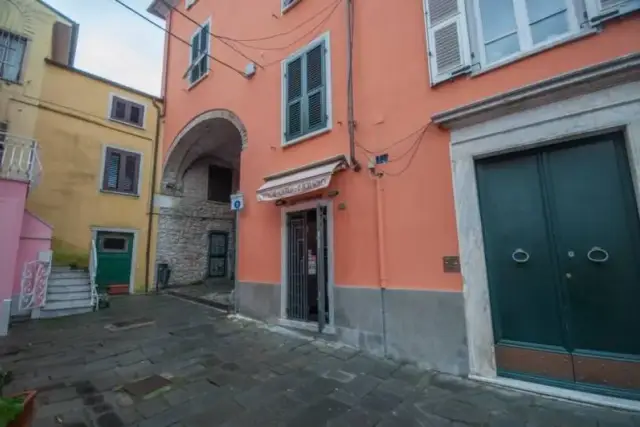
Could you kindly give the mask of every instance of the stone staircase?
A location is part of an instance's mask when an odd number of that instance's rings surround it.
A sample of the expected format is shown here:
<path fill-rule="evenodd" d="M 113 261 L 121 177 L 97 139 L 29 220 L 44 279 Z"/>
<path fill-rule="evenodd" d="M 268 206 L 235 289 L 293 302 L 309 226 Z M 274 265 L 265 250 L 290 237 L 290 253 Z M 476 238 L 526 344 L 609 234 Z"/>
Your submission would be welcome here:
<path fill-rule="evenodd" d="M 32 312 L 32 318 L 38 318 L 42 319 L 66 316 L 85 313 L 93 311 L 93 307 L 91 297 L 91 292 L 90 277 L 88 272 L 84 270 L 74 270 L 68 267 L 57 267 L 53 266 L 48 281 L 47 297 L 45 306 Z"/>

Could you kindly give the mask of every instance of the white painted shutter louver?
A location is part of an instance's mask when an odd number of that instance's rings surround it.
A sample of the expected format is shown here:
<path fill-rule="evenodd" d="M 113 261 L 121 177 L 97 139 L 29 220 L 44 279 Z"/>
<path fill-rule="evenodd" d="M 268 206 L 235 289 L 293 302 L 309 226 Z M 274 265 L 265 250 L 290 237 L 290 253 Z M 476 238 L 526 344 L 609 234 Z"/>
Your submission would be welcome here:
<path fill-rule="evenodd" d="M 587 12 L 590 20 L 592 24 L 597 24 L 599 23 L 615 17 L 631 13 L 640 10 L 640 0 L 586 0 Z"/>
<path fill-rule="evenodd" d="M 464 0 L 425 0 L 428 52 L 431 84 L 434 84 L 449 79 L 470 69 L 469 45 Z"/>

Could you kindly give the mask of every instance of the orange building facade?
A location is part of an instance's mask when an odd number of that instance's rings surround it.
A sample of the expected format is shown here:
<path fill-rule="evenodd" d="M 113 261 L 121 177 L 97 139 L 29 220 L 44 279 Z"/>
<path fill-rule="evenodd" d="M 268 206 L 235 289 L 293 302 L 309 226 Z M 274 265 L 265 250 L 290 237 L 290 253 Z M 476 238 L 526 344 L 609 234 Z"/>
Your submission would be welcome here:
<path fill-rule="evenodd" d="M 543 2 L 524 0 L 365 0 L 277 0 L 242 2 L 211 0 L 154 1 L 148 11 L 166 19 L 167 31 L 164 78 L 164 158 L 161 192 L 155 199 L 159 216 L 158 261 L 172 268 L 171 285 L 215 277 L 234 281 L 236 309 L 242 314 L 282 325 L 321 331 L 374 354 L 413 362 L 426 368 L 497 382 L 532 382 L 552 391 L 559 385 L 587 397 L 593 392 L 633 399 L 640 384 L 627 384 L 619 372 L 638 372 L 636 348 L 616 343 L 575 344 L 580 340 L 566 337 L 568 320 L 548 326 L 516 296 L 511 309 L 503 307 L 506 296 L 519 281 L 531 301 L 546 299 L 526 285 L 535 253 L 516 242 L 503 249 L 512 265 L 501 265 L 495 236 L 519 235 L 518 229 L 485 218 L 512 218 L 517 212 L 500 211 L 495 194 L 509 194 L 495 170 L 516 170 L 506 152 L 556 158 L 546 153 L 587 138 L 613 134 L 630 166 L 618 173 L 629 175 L 632 200 L 639 188 L 640 128 L 639 104 L 640 24 L 637 1 L 560 0 Z M 580 348 L 595 352 L 581 366 L 594 363 L 601 353 L 631 354 L 625 365 L 610 363 L 607 381 L 591 373 L 574 373 Z M 582 314 L 572 309 L 565 276 L 559 272 L 551 294 L 559 299 L 558 317 L 567 312 L 574 325 Z M 235 213 L 229 209 L 230 194 L 243 196 L 243 208 Z M 513 311 L 524 310 L 524 326 L 511 331 L 503 322 L 520 325 Z M 521 360 L 553 359 L 558 354 L 558 363 L 542 367 Z M 505 156 L 499 167 L 484 166 L 484 159 Z M 545 224 L 562 222 L 542 213 Z M 615 329 L 619 321 L 605 319 L 603 324 Z M 563 338 L 554 342 L 554 327 Z M 599 263 L 598 251 L 588 253 Z M 629 313 L 624 321 L 639 320 Z M 540 171 L 547 160 L 537 160 Z"/>

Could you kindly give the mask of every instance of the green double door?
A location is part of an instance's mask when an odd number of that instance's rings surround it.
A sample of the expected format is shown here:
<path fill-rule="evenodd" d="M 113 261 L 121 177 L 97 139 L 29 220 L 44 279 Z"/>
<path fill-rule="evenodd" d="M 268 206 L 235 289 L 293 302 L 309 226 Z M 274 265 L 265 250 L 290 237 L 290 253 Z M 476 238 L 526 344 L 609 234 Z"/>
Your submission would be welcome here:
<path fill-rule="evenodd" d="M 495 341 L 496 363 L 500 375 L 638 399 L 640 395 L 640 230 L 637 206 L 623 136 L 612 134 L 564 144 L 557 147 L 478 161 L 476 166 Z"/>
<path fill-rule="evenodd" d="M 101 289 L 107 289 L 111 286 L 118 285 L 128 287 L 130 282 L 132 264 L 133 244 L 133 233 L 98 232 L 96 242 L 98 266 L 96 273 L 96 282 Z"/>

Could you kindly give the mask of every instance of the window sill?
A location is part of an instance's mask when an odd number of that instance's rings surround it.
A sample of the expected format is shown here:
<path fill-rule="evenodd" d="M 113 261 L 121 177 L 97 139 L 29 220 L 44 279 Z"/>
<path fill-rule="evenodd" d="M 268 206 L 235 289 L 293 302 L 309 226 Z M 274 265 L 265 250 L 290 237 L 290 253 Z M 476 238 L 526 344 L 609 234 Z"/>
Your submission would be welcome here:
<path fill-rule="evenodd" d="M 187 89 L 187 91 L 189 91 L 196 87 L 197 85 L 208 77 L 210 73 L 207 71 L 206 73 L 197 80 L 192 83 L 190 83 Z"/>
<path fill-rule="evenodd" d="M 487 66 L 487 67 L 474 72 L 470 74 L 471 78 L 477 77 L 508 65 L 538 54 L 544 51 L 555 48 L 598 33 L 601 31 L 590 27 L 589 29 L 576 33 L 540 46 L 527 52 L 523 52 Z"/>
<path fill-rule="evenodd" d="M 333 129 L 330 125 L 326 127 L 301 136 L 293 140 L 289 141 L 283 140 L 281 144 L 281 148 L 286 148 L 316 137 L 329 132 Z"/>
<path fill-rule="evenodd" d="M 145 130 L 145 127 L 121 120 L 116 119 L 109 117 L 108 119 L 109 121 L 117 123 L 131 127 L 141 130 Z"/>
<path fill-rule="evenodd" d="M 98 190 L 102 193 L 107 194 L 119 195 L 126 196 L 138 199 L 140 198 L 140 194 L 138 193 L 129 193 L 104 189 L 103 189 Z"/>
<path fill-rule="evenodd" d="M 12 80 L 1 77 L 0 76 L 0 81 L 3 82 L 8 85 L 20 85 L 20 86 L 24 85 L 24 82 L 21 80 Z"/>

